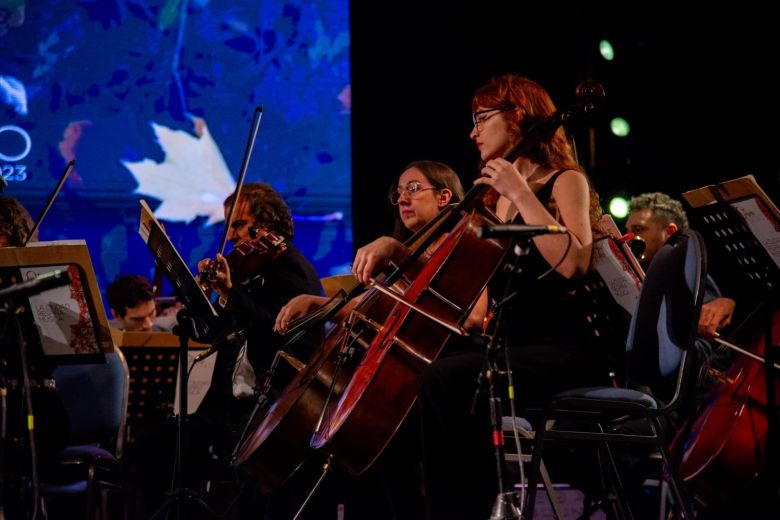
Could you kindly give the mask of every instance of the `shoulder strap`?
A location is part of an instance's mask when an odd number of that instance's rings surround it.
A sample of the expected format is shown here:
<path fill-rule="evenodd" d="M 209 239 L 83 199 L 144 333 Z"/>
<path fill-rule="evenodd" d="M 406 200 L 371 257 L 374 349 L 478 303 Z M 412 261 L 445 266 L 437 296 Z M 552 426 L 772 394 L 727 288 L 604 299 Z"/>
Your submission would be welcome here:
<path fill-rule="evenodd" d="M 552 189 L 555 182 L 559 176 L 563 173 L 568 170 L 566 167 L 555 172 L 540 190 L 536 194 L 537 198 L 545 205 L 549 200 L 552 195 Z"/>

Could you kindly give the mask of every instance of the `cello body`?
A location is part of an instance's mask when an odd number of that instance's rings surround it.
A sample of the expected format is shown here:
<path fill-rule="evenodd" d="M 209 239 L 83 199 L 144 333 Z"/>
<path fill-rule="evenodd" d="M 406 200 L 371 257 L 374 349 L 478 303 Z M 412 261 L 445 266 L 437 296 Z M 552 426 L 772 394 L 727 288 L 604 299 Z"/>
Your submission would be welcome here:
<path fill-rule="evenodd" d="M 707 398 L 707 406 L 695 422 L 683 450 L 680 472 L 685 483 L 706 503 L 712 505 L 726 504 L 737 500 L 759 476 L 767 461 L 766 450 L 768 435 L 766 374 L 764 364 L 741 354 L 728 369 L 721 384 L 714 388 Z M 772 317 L 772 335 L 775 340 L 780 336 L 780 311 L 774 310 Z M 761 357 L 764 352 L 764 336 L 761 335 L 751 351 Z M 775 403 L 780 399 L 780 392 L 776 384 Z"/>
<path fill-rule="evenodd" d="M 284 484 L 313 452 L 309 442 L 327 403 L 335 403 L 351 379 L 356 365 L 376 335 L 381 333 L 383 324 L 395 306 L 395 302 L 372 288 L 355 307 L 346 321 L 330 331 L 323 346 L 306 365 L 298 363 L 297 372 L 256 427 L 251 428 L 252 432 L 239 446 L 234 464 L 243 476 L 253 481 L 257 490 L 263 493 L 272 493 Z M 408 287 L 407 279 L 401 278 L 390 289 L 402 293 Z M 418 263 L 409 272 L 415 272 L 420 268 Z"/>
<path fill-rule="evenodd" d="M 388 444 L 415 403 L 418 385 L 417 380 L 422 370 L 436 359 L 454 332 L 403 303 L 396 303 L 384 323 L 382 332 L 374 337 L 348 385 L 337 402 L 326 411 L 324 424 L 312 438 L 312 446 L 334 457 L 337 463 L 352 474 L 361 474 L 374 462 Z M 506 242 L 479 239 L 475 232 L 478 227 L 492 223 L 489 215 L 474 212 L 462 218 L 442 244 L 433 254 L 403 294 L 404 299 L 445 321 L 461 325 L 505 256 Z"/>

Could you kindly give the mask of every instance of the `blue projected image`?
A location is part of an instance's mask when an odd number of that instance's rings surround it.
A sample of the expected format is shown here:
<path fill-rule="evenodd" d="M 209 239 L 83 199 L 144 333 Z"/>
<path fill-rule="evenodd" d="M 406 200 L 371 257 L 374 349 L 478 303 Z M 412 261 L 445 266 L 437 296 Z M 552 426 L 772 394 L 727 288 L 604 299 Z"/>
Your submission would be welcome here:
<path fill-rule="evenodd" d="M 224 226 L 222 201 L 235 187 L 256 106 L 263 106 L 263 116 L 245 181 L 271 183 L 285 198 L 295 218 L 295 245 L 313 262 L 321 277 L 345 271 L 352 257 L 350 116 L 351 112 L 348 11 L 347 0 L 247 2 L 224 0 L 87 0 L 76 2 L 0 0 L 0 168 L 8 184 L 5 193 L 18 199 L 36 219 L 70 159 L 77 163 L 40 229 L 40 240 L 86 239 L 101 289 L 120 274 L 138 273 L 153 276 L 153 260 L 138 232 L 141 198 L 147 201 L 193 272 L 198 259 L 214 256 Z"/>

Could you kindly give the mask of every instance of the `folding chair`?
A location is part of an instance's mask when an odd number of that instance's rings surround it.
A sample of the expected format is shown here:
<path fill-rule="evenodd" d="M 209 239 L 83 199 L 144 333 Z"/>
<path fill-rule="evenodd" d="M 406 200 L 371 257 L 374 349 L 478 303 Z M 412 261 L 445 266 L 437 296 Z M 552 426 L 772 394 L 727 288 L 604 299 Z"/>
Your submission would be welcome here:
<path fill-rule="evenodd" d="M 692 518 L 673 459 L 667 447 L 661 419 L 671 413 L 686 399 L 687 381 L 694 356 L 687 353 L 694 348 L 706 273 L 706 255 L 701 236 L 693 230 L 685 229 L 673 235 L 655 256 L 647 273 L 631 321 L 626 347 L 626 378 L 629 385 L 653 386 L 675 378 L 676 382 L 673 396 L 665 406 L 647 393 L 629 388 L 593 387 L 576 389 L 553 396 L 536 427 L 525 512 L 527 518 L 533 518 L 536 487 L 546 441 L 562 439 L 595 443 L 602 456 L 616 496 L 619 516 L 626 518 L 632 517 L 611 448 L 612 443 L 655 445 L 662 456 L 677 507 L 684 518 Z M 639 421 L 647 427 L 647 432 L 620 433 L 620 427 L 630 420 Z"/>

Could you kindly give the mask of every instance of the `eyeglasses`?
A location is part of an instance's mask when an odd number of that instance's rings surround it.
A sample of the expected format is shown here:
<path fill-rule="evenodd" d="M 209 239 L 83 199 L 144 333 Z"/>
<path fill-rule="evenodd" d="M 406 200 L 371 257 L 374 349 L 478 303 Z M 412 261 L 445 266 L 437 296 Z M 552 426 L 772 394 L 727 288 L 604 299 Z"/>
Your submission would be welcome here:
<path fill-rule="evenodd" d="M 505 112 L 514 108 L 514 105 L 504 105 L 496 107 L 490 108 L 476 112 L 472 112 L 472 121 L 474 126 L 477 130 L 481 131 L 485 122 L 489 119 L 498 114 Z M 492 114 L 486 115 L 492 112 Z"/>
<path fill-rule="evenodd" d="M 390 192 L 389 198 L 391 205 L 397 205 L 402 195 L 406 195 L 410 198 L 417 193 L 429 190 L 437 190 L 442 188 L 432 187 L 423 187 L 422 183 L 418 181 L 413 181 L 408 183 L 405 187 L 399 186 Z"/>

